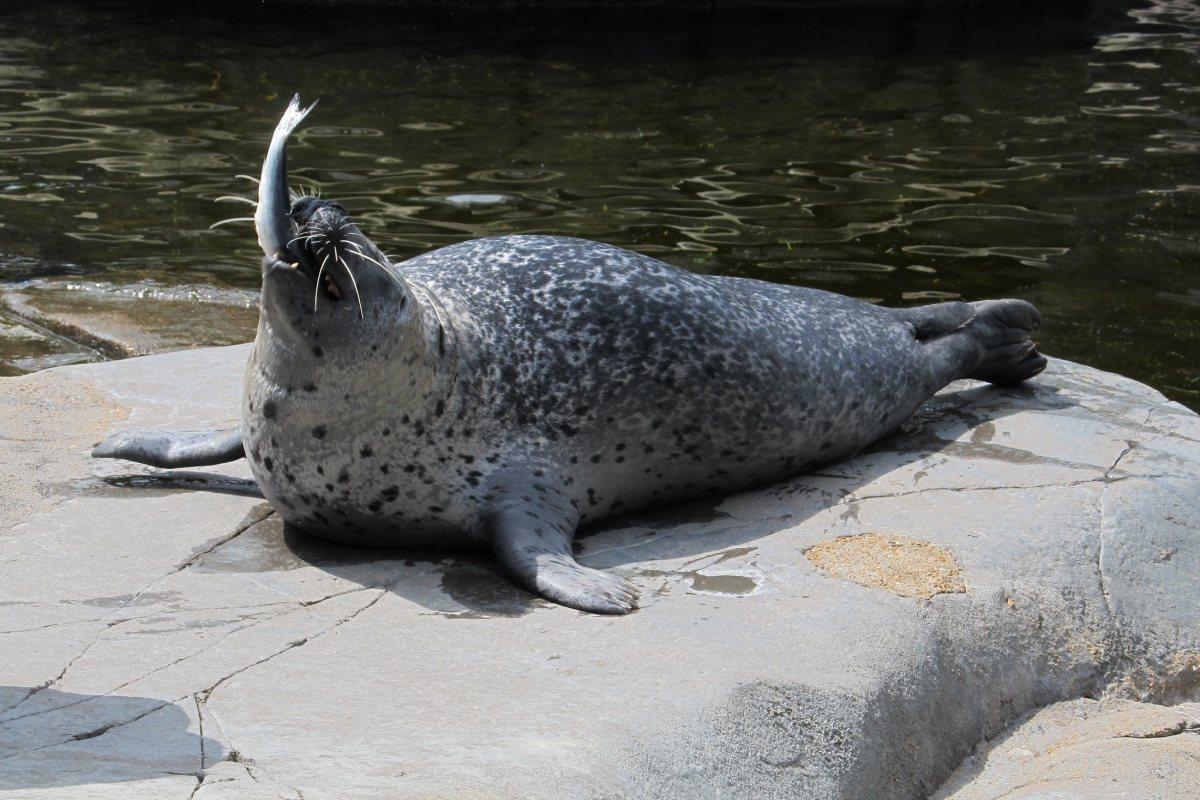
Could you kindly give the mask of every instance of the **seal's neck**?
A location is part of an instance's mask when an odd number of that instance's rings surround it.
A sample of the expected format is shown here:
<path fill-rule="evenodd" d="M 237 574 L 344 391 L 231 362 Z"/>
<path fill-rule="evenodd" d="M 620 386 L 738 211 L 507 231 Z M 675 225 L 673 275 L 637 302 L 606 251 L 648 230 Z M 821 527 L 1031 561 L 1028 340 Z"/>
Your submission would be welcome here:
<path fill-rule="evenodd" d="M 356 304 L 344 300 L 335 308 L 313 311 L 310 291 L 296 292 L 290 282 L 305 287 L 304 275 L 265 273 L 262 305 L 249 380 L 260 381 L 286 393 L 304 391 L 336 394 L 339 402 L 349 397 L 382 398 L 393 408 L 416 414 L 434 398 L 443 394 L 439 387 L 453 379 L 452 333 L 434 298 L 419 286 L 411 285 L 396 275 L 385 295 L 375 292 L 361 319 Z"/>

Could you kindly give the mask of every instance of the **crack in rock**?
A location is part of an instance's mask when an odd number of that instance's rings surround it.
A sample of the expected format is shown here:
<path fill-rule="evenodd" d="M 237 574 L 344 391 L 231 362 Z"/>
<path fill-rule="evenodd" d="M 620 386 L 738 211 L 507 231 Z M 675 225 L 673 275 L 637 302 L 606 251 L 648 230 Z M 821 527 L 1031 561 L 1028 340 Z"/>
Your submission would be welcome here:
<path fill-rule="evenodd" d="M 216 689 L 229 680 L 238 675 L 312 641 L 349 622 L 378 603 L 391 589 L 390 585 L 380 589 L 378 594 L 371 600 L 363 606 L 338 620 L 328 627 L 312 635 L 296 641 L 288 643 L 285 647 L 259 660 L 244 666 L 222 677 L 212 685 L 198 693 L 206 704 Z"/>
<path fill-rule="evenodd" d="M 1200 734 L 1200 721 L 1179 720 L 1172 725 L 1158 730 L 1138 733 L 1124 734 L 1113 738 L 1140 739 L 1153 739 L 1168 738 L 1191 733 Z"/>
<path fill-rule="evenodd" d="M 109 723 L 85 732 L 74 734 L 62 740 L 0 756 L 0 761 L 38 751 L 104 735 L 110 731 L 132 723 L 166 706 L 180 703 L 191 695 L 198 703 L 206 703 L 214 690 L 228 680 L 237 675 L 317 638 L 352 620 L 373 606 L 391 590 L 392 584 L 378 589 L 379 593 L 366 604 L 309 637 L 290 643 L 285 647 L 251 664 L 242 667 L 224 676 L 211 686 L 198 692 L 191 692 L 171 700 L 162 702 L 130 719 Z M 214 647 L 229 636 L 240 630 L 294 613 L 299 610 L 311 607 L 326 600 L 372 589 L 378 587 L 360 587 L 355 589 L 335 593 L 316 601 L 298 602 L 296 608 L 243 626 L 222 636 L 216 641 L 196 652 L 180 658 L 170 664 L 159 667 L 108 692 L 105 696 L 160 670 L 164 669 Z M 0 721 L 6 723 L 59 710 L 85 702 L 88 698 L 68 704 Z M 22 702 L 47 687 L 41 686 L 30 692 Z"/>
<path fill-rule="evenodd" d="M 74 742 L 96 738 L 114 730 L 136 722 L 149 715 L 179 700 L 175 701 L 164 701 L 141 713 L 129 719 L 108 723 L 92 730 L 72 735 L 65 740 L 49 743 L 32 748 L 16 751 L 0 757 L 0 762 L 21 756 Z"/>
<path fill-rule="evenodd" d="M 219 538 L 211 545 L 194 553 L 178 565 L 170 572 L 163 576 L 164 578 L 170 575 L 184 570 L 193 565 L 202 558 L 246 532 L 251 527 L 267 519 L 276 513 L 274 509 L 268 508 L 251 510 L 231 534 Z"/>
<path fill-rule="evenodd" d="M 1102 486 L 1099 501 L 1099 518 L 1097 524 L 1097 543 L 1095 565 L 1099 589 L 1104 602 L 1107 615 L 1114 628 L 1119 652 L 1123 649 L 1122 643 L 1124 639 L 1112 599 L 1110 583 L 1105 568 L 1105 522 L 1107 515 L 1108 492 L 1111 484 L 1134 476 L 1110 477 L 1112 473 L 1126 456 L 1139 446 L 1139 442 L 1135 440 L 1126 440 L 1126 447 L 1121 451 L 1100 480 Z M 1150 418 L 1148 414 L 1146 421 Z"/>
<path fill-rule="evenodd" d="M 299 609 L 293 609 L 261 618 L 233 628 L 214 641 L 194 651 L 122 683 L 98 696 L 109 696 L 156 673 L 160 672 L 214 648 L 230 636 L 238 632 L 254 626 L 286 615 Z M 69 703 L 2 719 L 0 725 L 50 713 L 81 704 L 90 701 L 95 696 L 86 696 Z"/>

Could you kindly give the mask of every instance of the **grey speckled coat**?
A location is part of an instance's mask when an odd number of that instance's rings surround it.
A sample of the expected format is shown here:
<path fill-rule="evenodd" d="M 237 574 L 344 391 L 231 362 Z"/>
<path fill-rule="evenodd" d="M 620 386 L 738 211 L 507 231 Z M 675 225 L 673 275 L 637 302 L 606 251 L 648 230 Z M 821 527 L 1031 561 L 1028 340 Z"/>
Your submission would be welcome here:
<path fill-rule="evenodd" d="M 338 541 L 404 546 L 490 545 L 515 579 L 552 600 L 587 610 L 620 613 L 635 606 L 635 591 L 620 578 L 577 564 L 570 543 L 578 524 L 640 507 L 770 482 L 847 455 L 892 430 L 938 389 L 963 376 L 1012 384 L 1039 372 L 1044 363 L 1029 338 L 1040 322 L 1035 308 L 1016 299 L 889 310 L 826 292 L 741 279 L 695 275 L 643 255 L 584 240 L 544 236 L 512 236 L 464 242 L 391 266 L 336 203 L 304 199 L 288 210 L 302 244 L 269 253 L 264 262 L 263 308 L 253 356 L 247 366 L 242 430 L 208 437 L 129 434 L 101 445 L 96 454 L 177 466 L 246 455 L 265 496 L 289 522 Z"/>

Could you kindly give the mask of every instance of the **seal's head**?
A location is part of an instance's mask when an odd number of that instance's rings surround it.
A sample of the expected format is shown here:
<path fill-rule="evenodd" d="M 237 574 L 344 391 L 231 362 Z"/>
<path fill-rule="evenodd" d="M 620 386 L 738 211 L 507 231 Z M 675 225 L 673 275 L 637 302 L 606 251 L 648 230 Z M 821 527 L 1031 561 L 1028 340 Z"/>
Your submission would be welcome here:
<path fill-rule="evenodd" d="M 383 252 L 362 233 L 341 203 L 314 197 L 293 197 L 287 187 L 286 150 L 288 137 L 314 106 L 301 110 L 297 94 L 277 125 L 262 169 L 255 220 L 259 243 L 263 251 L 263 319 L 275 332 L 294 340 L 308 340 L 320 329 L 349 329 L 358 326 L 402 323 L 409 292 Z M 350 337 L 362 340 L 362 329 Z"/>

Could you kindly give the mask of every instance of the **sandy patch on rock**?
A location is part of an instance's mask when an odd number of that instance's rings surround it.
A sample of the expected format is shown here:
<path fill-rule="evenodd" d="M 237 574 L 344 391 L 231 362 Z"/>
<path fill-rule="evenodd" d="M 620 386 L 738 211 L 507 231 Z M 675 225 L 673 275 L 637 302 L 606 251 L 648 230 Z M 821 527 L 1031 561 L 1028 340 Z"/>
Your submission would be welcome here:
<path fill-rule="evenodd" d="M 805 551 L 805 555 L 814 565 L 834 576 L 865 586 L 884 589 L 903 596 L 927 599 L 939 593 L 966 592 L 961 567 L 948 549 L 906 536 L 866 533 L 846 536 L 818 544 Z"/>

